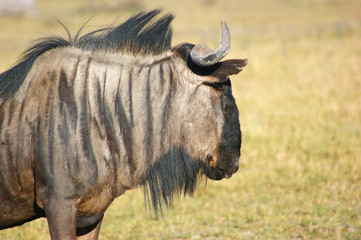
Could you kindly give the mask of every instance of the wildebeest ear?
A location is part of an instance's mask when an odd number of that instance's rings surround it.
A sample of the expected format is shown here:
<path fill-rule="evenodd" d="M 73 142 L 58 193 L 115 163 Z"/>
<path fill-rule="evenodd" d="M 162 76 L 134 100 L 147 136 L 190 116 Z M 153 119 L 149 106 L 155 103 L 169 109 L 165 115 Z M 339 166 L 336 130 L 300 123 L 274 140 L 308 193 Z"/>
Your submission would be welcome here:
<path fill-rule="evenodd" d="M 247 59 L 236 59 L 228 60 L 220 62 L 208 67 L 199 67 L 195 65 L 188 59 L 188 66 L 192 71 L 194 73 L 200 76 L 205 76 L 204 81 L 207 82 L 223 82 L 228 80 L 228 76 L 237 74 L 247 65 L 248 61 Z"/>
<path fill-rule="evenodd" d="M 233 60 L 228 60 L 220 62 L 213 72 L 210 75 L 222 82 L 227 80 L 228 76 L 237 74 L 243 70 L 243 66 L 244 67 L 247 65 L 248 61 L 247 59 L 231 59 Z"/>

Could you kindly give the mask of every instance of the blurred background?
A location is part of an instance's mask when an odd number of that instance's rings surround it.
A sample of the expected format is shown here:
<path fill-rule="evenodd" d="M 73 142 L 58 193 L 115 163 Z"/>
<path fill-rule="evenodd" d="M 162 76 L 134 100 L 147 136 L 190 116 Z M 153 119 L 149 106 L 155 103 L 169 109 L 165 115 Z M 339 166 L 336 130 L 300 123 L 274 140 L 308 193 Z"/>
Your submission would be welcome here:
<path fill-rule="evenodd" d="M 172 44 L 176 45 L 182 42 L 203 43 L 215 49 L 221 39 L 221 19 L 228 23 L 232 36 L 232 48 L 227 58 L 249 58 L 248 66 L 238 75 L 232 77 L 233 92 L 239 108 L 243 134 L 241 168 L 231 179 L 218 182 L 204 180 L 193 198 L 179 198 L 172 210 L 167 210 L 162 218 L 155 219 L 145 211 L 142 189 L 132 190 L 115 200 L 106 213 L 99 239 L 361 239 L 361 0 L 222 0 L 64 0 L 0 0 L 0 72 L 8 70 L 35 39 L 51 34 L 67 35 L 56 19 L 60 20 L 74 34 L 90 17 L 84 32 L 115 23 L 120 23 L 140 10 L 163 8 L 165 12 L 173 12 L 176 17 L 172 24 L 174 32 Z M 0 239 L 49 239 L 46 219 L 40 219 L 16 228 L 0 231 Z"/>

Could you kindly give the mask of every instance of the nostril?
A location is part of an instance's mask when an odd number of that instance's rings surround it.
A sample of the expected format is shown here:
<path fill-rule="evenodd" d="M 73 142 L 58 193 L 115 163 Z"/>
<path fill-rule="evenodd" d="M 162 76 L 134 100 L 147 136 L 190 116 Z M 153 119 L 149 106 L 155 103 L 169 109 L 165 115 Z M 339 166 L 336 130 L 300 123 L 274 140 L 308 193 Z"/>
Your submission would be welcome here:
<path fill-rule="evenodd" d="M 239 162 L 236 162 L 234 166 L 234 173 L 236 173 L 238 171 L 239 167 Z"/>

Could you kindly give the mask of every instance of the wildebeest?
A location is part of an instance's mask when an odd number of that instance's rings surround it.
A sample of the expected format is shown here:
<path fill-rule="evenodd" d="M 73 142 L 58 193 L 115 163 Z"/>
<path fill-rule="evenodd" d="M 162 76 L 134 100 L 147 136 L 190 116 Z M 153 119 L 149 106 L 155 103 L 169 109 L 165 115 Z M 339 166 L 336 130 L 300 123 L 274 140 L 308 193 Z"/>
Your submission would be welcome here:
<path fill-rule="evenodd" d="M 214 180 L 230 177 L 238 170 L 241 144 L 241 133 L 237 106 L 232 94 L 229 76 L 240 72 L 248 61 L 240 59 L 221 61 L 230 49 L 230 34 L 226 24 L 222 21 L 222 42 L 214 52 L 204 45 L 184 43 L 171 48 L 172 33 L 170 23 L 174 17 L 170 14 L 160 16 L 160 10 L 138 13 L 119 26 L 102 29 L 80 36 L 80 32 L 68 40 L 56 36 L 42 39 L 25 53 L 24 57 L 16 66 L 0 75 L 0 229 L 15 226 L 40 217 L 46 217 L 52 239 L 74 239 L 78 237 L 97 239 L 104 212 L 115 198 L 132 188 L 143 185 L 146 198 L 156 212 L 161 210 L 162 205 L 170 206 L 174 194 L 192 194 L 196 187 L 198 178 L 203 175 Z"/>

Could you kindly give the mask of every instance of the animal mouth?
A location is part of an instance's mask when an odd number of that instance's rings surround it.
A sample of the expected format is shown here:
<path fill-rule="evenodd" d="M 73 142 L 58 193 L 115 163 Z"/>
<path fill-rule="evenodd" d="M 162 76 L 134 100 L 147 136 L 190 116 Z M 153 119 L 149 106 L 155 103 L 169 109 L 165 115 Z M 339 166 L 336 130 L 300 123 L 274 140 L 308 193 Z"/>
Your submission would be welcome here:
<path fill-rule="evenodd" d="M 227 179 L 231 178 L 233 174 L 228 172 L 227 171 L 223 169 L 218 166 L 216 167 L 221 173 L 222 171 L 222 175 Z"/>
<path fill-rule="evenodd" d="M 218 166 L 214 168 L 210 166 L 204 166 L 204 172 L 207 177 L 213 180 L 220 180 L 224 178 L 229 179 L 233 174 L 219 167 Z"/>
<path fill-rule="evenodd" d="M 207 177 L 213 180 L 220 180 L 224 178 L 225 178 L 229 179 L 233 174 L 219 166 L 220 165 L 216 163 L 212 157 L 208 157 L 208 164 L 204 163 L 203 166 L 204 172 Z"/>

